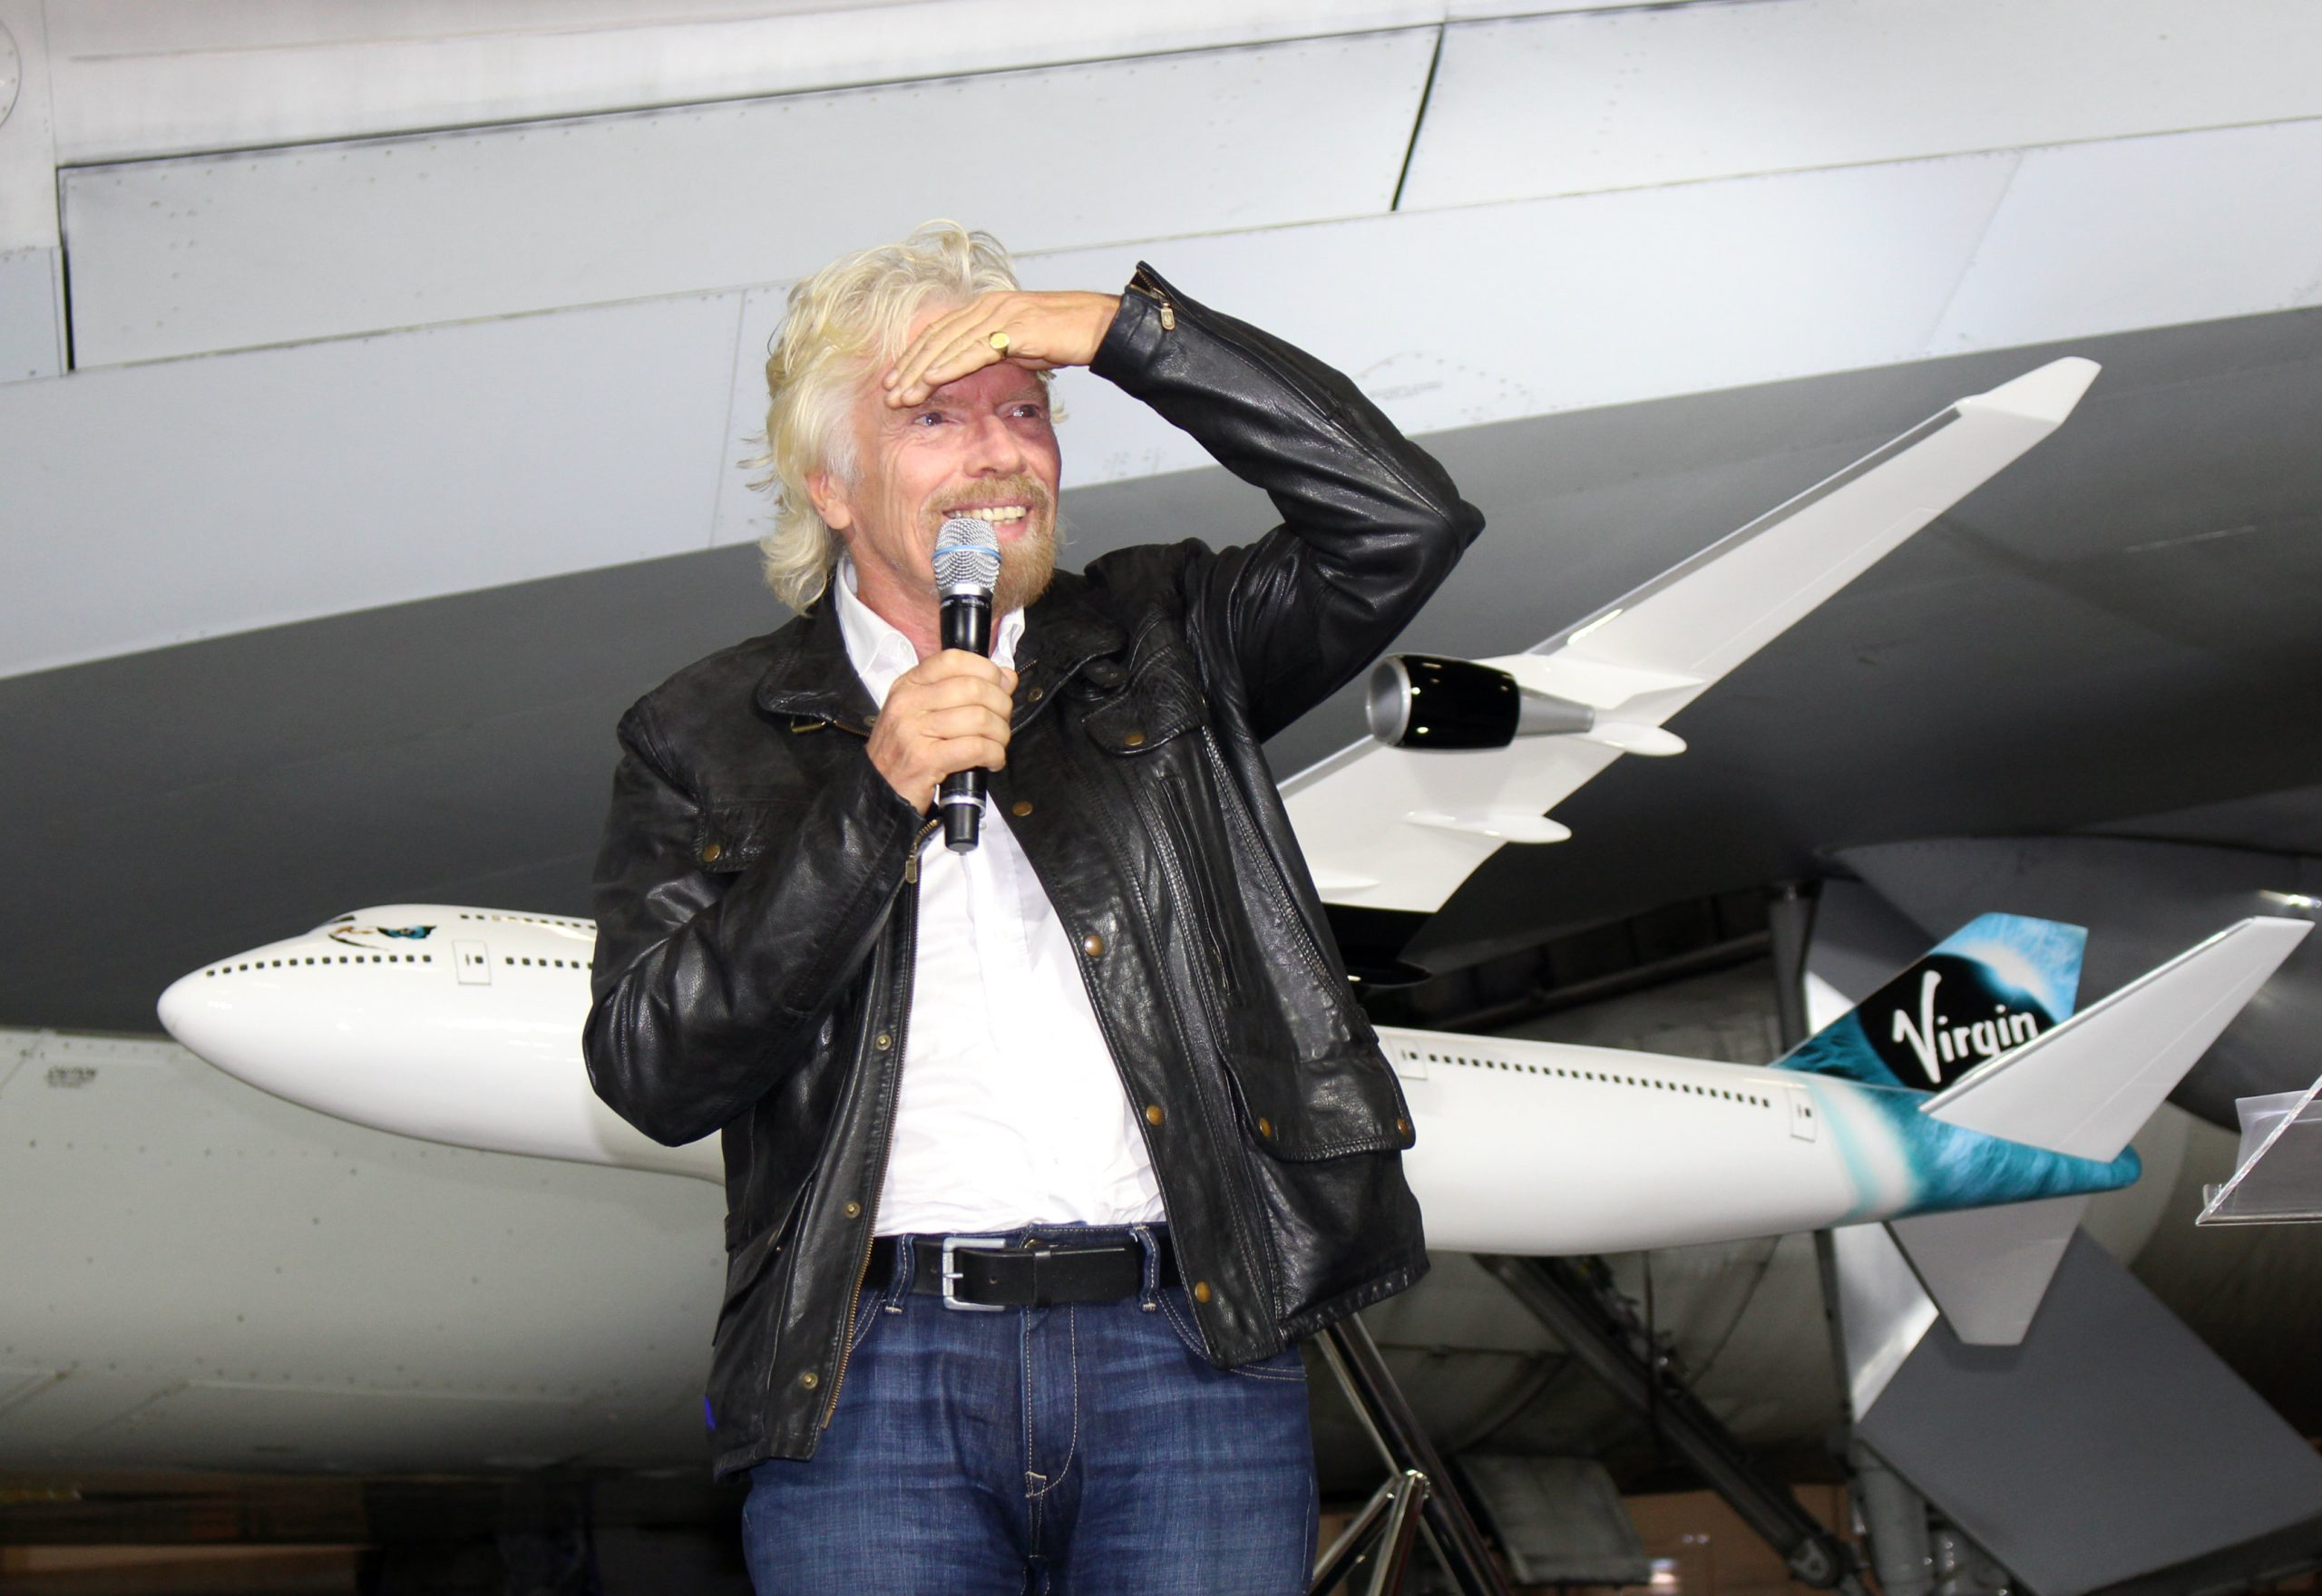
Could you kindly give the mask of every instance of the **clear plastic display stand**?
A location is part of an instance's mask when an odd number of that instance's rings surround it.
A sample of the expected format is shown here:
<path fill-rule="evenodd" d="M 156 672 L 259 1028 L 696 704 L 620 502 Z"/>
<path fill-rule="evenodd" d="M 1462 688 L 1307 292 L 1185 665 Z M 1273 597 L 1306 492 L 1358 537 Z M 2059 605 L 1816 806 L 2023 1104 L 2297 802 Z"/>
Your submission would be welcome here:
<path fill-rule="evenodd" d="M 2203 1225 L 2305 1222 L 2322 1221 L 2322 1078 L 2304 1091 L 2237 1099 L 2240 1133 L 2239 1159 L 2234 1174 L 2225 1183 L 2205 1187 L 2206 1205 L 2195 1222 Z"/>

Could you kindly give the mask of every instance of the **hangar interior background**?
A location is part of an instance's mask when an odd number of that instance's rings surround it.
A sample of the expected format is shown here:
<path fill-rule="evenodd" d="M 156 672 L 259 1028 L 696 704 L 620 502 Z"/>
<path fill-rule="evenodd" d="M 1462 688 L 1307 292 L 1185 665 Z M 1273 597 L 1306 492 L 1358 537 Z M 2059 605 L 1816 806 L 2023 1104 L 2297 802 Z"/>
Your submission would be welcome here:
<path fill-rule="evenodd" d="M 2322 731 L 2313 712 L 2322 493 L 2322 19 L 2293 0 L 1712 0 L 1668 6 L 1451 0 L 1094 8 L 1041 0 L 748 5 L 733 0 L 172 6 L 144 0 L 0 0 L 0 513 L 8 555 L 0 654 L 0 817 L 10 902 L 0 992 L 0 1589 L 119 1590 L 161 1575 L 24 1561 L 70 1541 L 305 1547 L 251 1580 L 496 1589 L 588 1529 L 606 1590 L 703 1559 L 691 1405 L 716 1285 L 715 1197 L 688 1184 L 405 1143 L 266 1100 L 158 1039 L 153 997 L 189 968 L 369 902 L 429 900 L 582 915 L 617 715 L 688 659 L 785 619 L 753 571 L 765 507 L 745 483 L 757 367 L 789 282 L 835 253 L 947 213 L 998 232 L 1038 286 L 1112 286 L 1145 257 L 1188 291 L 1330 358 L 1440 455 L 1492 528 L 1402 646 L 1468 657 L 1522 649 L 1946 405 L 2063 353 L 2105 370 L 2059 435 L 1852 585 L 1685 714 L 1683 758 L 1625 762 L 1557 811 L 1572 842 L 1502 852 L 1410 945 L 1435 979 L 1376 999 L 1381 1017 L 1760 1063 L 1778 1051 L 1766 891 L 1816 884 L 1815 969 L 1843 988 L 1990 906 L 2089 923 L 2091 998 L 2274 894 L 2322 896 Z M 2305 1231 L 2193 1231 L 2200 1186 L 2230 1163 L 2232 1098 L 2312 1081 L 2322 953 L 2295 959 L 2145 1138 L 2149 1181 L 2091 1231 L 2295 1435 L 2322 1430 L 2303 1336 L 2322 1276 Z M 1614 1261 L 1720 1419 L 1810 1497 L 1839 1481 L 1841 1396 L 1810 1238 Z M 1635 1492 L 1685 1484 L 1663 1446 L 1474 1270 L 1448 1259 L 1432 1290 L 1371 1320 L 1447 1449 L 1588 1460 Z M 1101 383 L 1061 379 L 1072 555 L 1168 534 L 1238 540 L 1270 524 L 1266 504 Z M 2322 1537 L 2288 1513 L 2278 1532 L 2133 1567 L 2042 1563 L 2033 1591 L 2235 1589 L 2310 1568 Z M 1268 750 L 1285 776 L 1360 734 L 1352 689 Z M 1368 1488 L 1343 1414 L 1318 1426 L 1341 1494 Z M 1674 1553 L 1684 1591 L 1742 1591 L 1761 1575 Z M 1965 1541 L 1942 1578 L 1957 1596 L 2000 1578 Z M 2093 1458 L 2066 1499 L 2122 1494 Z M 970 160 L 913 131 L 972 128 Z"/>

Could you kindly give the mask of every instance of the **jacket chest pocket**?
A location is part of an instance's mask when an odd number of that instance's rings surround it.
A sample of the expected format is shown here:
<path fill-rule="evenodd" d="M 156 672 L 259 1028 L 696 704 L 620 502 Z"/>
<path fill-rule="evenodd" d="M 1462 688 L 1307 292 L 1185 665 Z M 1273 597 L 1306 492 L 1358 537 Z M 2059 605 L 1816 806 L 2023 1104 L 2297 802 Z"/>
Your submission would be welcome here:
<path fill-rule="evenodd" d="M 1146 761 L 1203 723 L 1206 706 L 1189 659 L 1175 657 L 1175 651 L 1157 651 L 1125 665 L 1115 660 L 1095 660 L 1082 669 L 1069 692 L 1081 704 L 1081 730 L 1097 749 L 1133 764 Z"/>
<path fill-rule="evenodd" d="M 1153 915 L 1157 937 L 1185 943 L 1209 983 L 1204 996 L 1215 1007 L 1257 973 L 1248 966 L 1248 929 L 1234 877 L 1241 865 L 1213 776 L 1207 747 L 1206 705 L 1187 660 L 1163 656 L 1128 667 L 1101 659 L 1086 667 L 1070 692 L 1079 702 L 1076 739 L 1083 744 L 1076 763 L 1093 773 L 1102 793 L 1098 804 L 1127 836 L 1126 852 Z"/>

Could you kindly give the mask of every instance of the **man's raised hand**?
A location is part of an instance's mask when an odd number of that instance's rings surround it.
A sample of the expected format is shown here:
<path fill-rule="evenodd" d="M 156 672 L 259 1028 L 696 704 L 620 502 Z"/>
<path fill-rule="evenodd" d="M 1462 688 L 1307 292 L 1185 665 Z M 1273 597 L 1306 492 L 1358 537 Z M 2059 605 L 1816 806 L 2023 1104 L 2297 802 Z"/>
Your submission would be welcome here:
<path fill-rule="evenodd" d="M 925 814 L 931 810 L 942 778 L 967 769 L 1000 769 L 1005 764 L 1017 673 L 974 654 L 951 648 L 930 656 L 895 680 L 869 737 L 868 754 L 876 770 L 902 797 Z"/>
<path fill-rule="evenodd" d="M 990 365 L 1008 361 L 1035 371 L 1089 364 L 1119 307 L 1117 295 L 1077 291 L 1035 292 L 1008 291 L 984 294 L 926 326 L 881 379 L 891 408 L 921 404 L 935 389 Z"/>

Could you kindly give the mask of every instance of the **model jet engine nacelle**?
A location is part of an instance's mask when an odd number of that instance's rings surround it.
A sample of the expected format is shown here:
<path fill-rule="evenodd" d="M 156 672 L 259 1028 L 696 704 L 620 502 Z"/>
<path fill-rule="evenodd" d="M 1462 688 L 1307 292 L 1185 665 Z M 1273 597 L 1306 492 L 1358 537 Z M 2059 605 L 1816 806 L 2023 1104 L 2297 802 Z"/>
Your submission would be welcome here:
<path fill-rule="evenodd" d="M 1376 740 L 1391 747 L 1434 750 L 1473 750 L 1506 747 L 1518 736 L 1588 733 L 1595 725 L 1595 712 L 1588 706 L 1522 688 L 1509 672 L 1473 661 L 1420 655 L 1401 655 L 1384 657 L 1371 673 L 1368 696 L 1368 725 Z"/>

